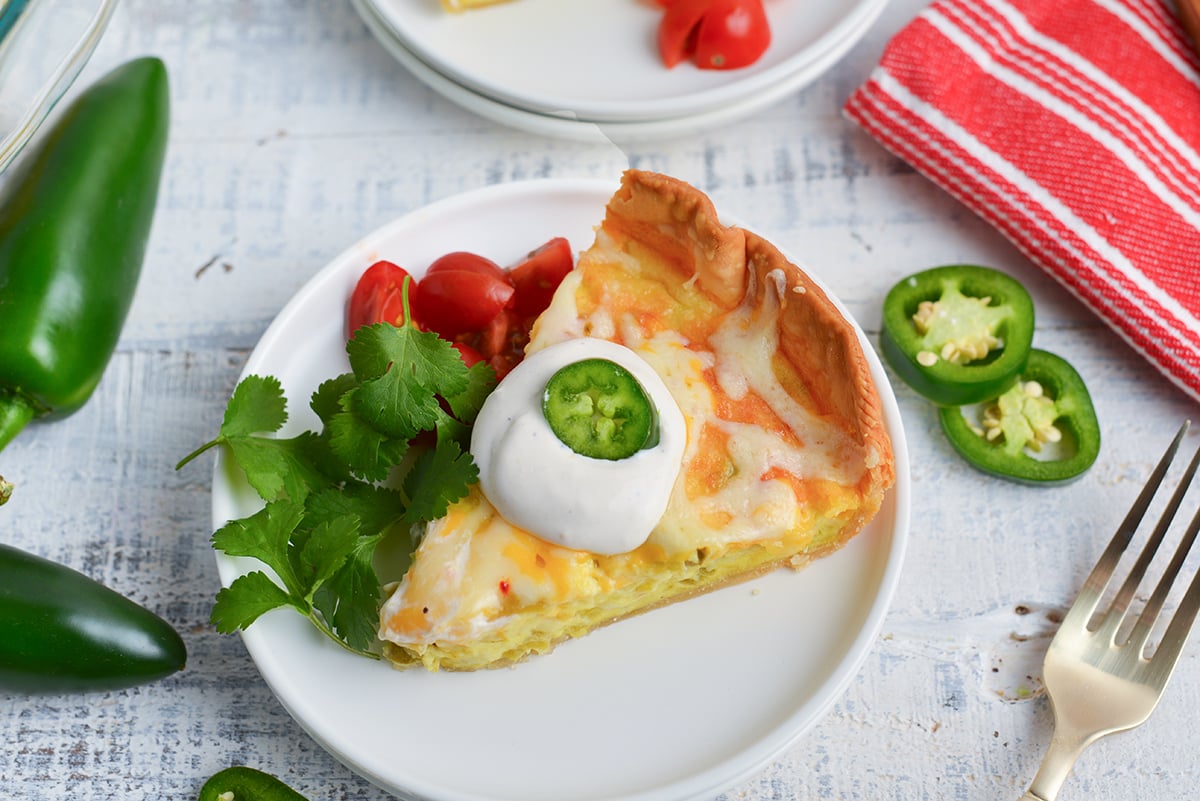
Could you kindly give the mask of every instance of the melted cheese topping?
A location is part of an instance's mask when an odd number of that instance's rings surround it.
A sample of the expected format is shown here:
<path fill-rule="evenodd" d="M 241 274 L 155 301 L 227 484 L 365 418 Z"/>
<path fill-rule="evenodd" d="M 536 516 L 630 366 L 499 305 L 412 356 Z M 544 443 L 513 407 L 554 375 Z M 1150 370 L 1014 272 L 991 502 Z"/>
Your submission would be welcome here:
<path fill-rule="evenodd" d="M 781 281 L 769 276 L 765 293 L 747 292 L 743 305 L 726 314 L 692 283 L 677 281 L 673 266 L 629 243 L 625 254 L 602 228 L 595 244 L 558 290 L 551 306 L 537 322 L 528 353 L 577 336 L 603 337 L 635 349 L 662 379 L 686 419 L 687 438 L 682 467 L 663 515 L 644 545 L 629 553 L 603 556 L 552 545 L 504 521 L 477 490 L 430 527 L 414 565 L 383 608 L 380 638 L 406 647 L 419 659 L 432 644 L 470 643 L 509 626 L 537 626 L 530 612 L 570 629 L 571 616 L 592 599 L 645 580 L 647 565 L 662 565 L 669 574 L 740 549 L 755 552 L 751 565 L 762 563 L 769 555 L 814 551 L 839 532 L 838 514 L 857 509 L 857 487 L 866 460 L 861 447 L 799 403 L 786 388 L 789 366 L 778 352 Z M 653 594 L 657 586 L 648 581 L 635 591 Z M 509 640 L 533 634 L 507 631 Z"/>

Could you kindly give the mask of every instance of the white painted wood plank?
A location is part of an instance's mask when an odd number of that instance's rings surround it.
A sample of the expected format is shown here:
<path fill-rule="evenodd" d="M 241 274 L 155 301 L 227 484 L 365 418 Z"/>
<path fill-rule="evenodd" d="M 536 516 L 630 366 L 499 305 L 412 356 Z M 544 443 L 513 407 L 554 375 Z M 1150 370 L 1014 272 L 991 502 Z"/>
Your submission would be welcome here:
<path fill-rule="evenodd" d="M 493 183 L 545 176 L 614 179 L 627 164 L 670 172 L 709 191 L 722 209 L 783 245 L 823 278 L 874 338 L 883 294 L 902 275 L 937 263 L 979 262 L 1007 269 L 1032 288 L 1040 317 L 1035 344 L 1071 359 L 1092 388 L 1106 439 L 1099 464 L 1079 482 L 1052 491 L 1008 484 L 966 469 L 946 443 L 930 406 L 897 385 L 912 458 L 915 503 L 908 562 L 881 640 L 832 713 L 777 763 L 724 796 L 733 799 L 1005 799 L 1020 796 L 1050 735 L 1050 713 L 1035 671 L 1058 610 L 1066 606 L 1178 420 L 1197 413 L 1194 405 L 992 230 L 844 120 L 839 106 L 875 63 L 888 37 L 921 7 L 919 0 L 898 0 L 834 71 L 751 120 L 677 140 L 620 147 L 561 142 L 511 131 L 476 117 L 428 91 L 379 49 L 347 4 L 305 0 L 254 3 L 126 0 L 83 80 L 132 55 L 159 52 L 171 68 L 174 119 L 168 165 L 143 281 L 117 355 L 92 403 L 68 420 L 32 427 L 0 456 L 0 470 L 21 484 L 0 525 L 5 540 L 82 569 L 162 614 L 184 633 L 192 658 L 184 674 L 137 690 L 87 697 L 0 698 L 0 796 L 18 799 L 188 799 L 208 775 L 233 762 L 250 763 L 280 775 L 313 799 L 377 799 L 383 795 L 328 756 L 292 721 L 266 688 L 237 637 L 218 637 L 206 621 L 218 580 L 211 554 L 207 465 L 176 473 L 173 462 L 213 434 L 248 351 L 286 300 L 332 257 L 370 230 L 429 202 Z M 1193 712 L 1200 704 L 1200 653 L 1192 646 L 1168 691 L 1168 699 L 1145 727 L 1102 743 L 1084 757 L 1063 798 L 1192 797 L 1199 780 Z"/>

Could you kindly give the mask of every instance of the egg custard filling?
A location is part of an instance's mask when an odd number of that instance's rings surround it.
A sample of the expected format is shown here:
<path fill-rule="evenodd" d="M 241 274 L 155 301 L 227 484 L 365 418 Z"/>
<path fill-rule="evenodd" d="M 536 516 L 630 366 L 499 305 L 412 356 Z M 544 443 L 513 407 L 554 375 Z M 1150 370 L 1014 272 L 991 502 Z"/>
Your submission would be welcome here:
<path fill-rule="evenodd" d="M 428 528 L 409 569 L 382 607 L 380 633 L 386 656 L 399 667 L 470 670 L 508 665 L 616 620 L 784 566 L 797 568 L 842 546 L 874 516 L 894 478 L 894 464 L 878 396 L 854 327 L 811 279 L 764 240 L 743 229 L 721 225 L 707 197 L 687 184 L 657 174 L 629 171 L 610 203 L 595 238 L 535 325 L 526 357 L 573 339 L 603 340 L 626 348 L 652 369 L 682 416 L 681 456 L 673 480 L 662 490 L 666 507 L 643 539 L 611 547 L 570 547 L 522 528 L 496 510 L 485 481 Z M 570 517 L 557 507 L 547 510 L 554 526 L 570 528 Z M 526 500 L 537 499 L 543 484 L 531 473 Z M 611 491 L 580 485 L 580 496 L 610 497 Z M 614 513 L 612 542 L 622 543 L 621 516 Z"/>

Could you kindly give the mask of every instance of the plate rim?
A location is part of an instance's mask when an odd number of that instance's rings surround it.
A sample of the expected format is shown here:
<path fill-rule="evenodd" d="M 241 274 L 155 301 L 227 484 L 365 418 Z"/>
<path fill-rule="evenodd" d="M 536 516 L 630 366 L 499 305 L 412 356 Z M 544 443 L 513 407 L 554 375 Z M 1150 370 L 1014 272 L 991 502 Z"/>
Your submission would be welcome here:
<path fill-rule="evenodd" d="M 899 583 L 908 542 L 911 506 L 911 481 L 908 448 L 897 401 L 883 365 L 860 325 L 817 275 L 808 274 L 825 291 L 838 309 L 854 326 L 877 385 L 895 459 L 896 482 L 883 501 L 894 508 L 887 555 L 883 561 L 875 593 L 860 628 L 816 690 L 775 726 L 763 728 L 748 746 L 732 749 L 722 760 L 706 770 L 666 784 L 606 798 L 618 801 L 695 801 L 709 799 L 753 776 L 789 749 L 823 719 L 858 674 L 877 641 Z M 538 178 L 489 185 L 453 194 L 413 209 L 373 229 L 339 252 L 292 294 L 255 345 L 239 375 L 238 382 L 253 371 L 266 346 L 273 344 L 286 324 L 308 300 L 347 269 L 350 262 L 373 250 L 373 243 L 386 239 L 392 230 L 410 227 L 426 217 L 439 217 L 461 207 L 504 198 L 507 202 L 550 193 L 585 193 L 598 198 L 597 223 L 605 202 L 619 184 L 614 179 Z M 257 671 L 292 719 L 325 751 L 358 775 L 392 795 L 442 801 L 497 801 L 498 796 L 476 795 L 408 776 L 403 785 L 378 774 L 317 729 L 300 709 L 303 705 L 280 690 L 281 678 L 265 670 L 257 650 L 268 647 L 261 628 L 239 632 Z M 224 480 L 226 455 L 219 451 L 213 466 L 211 520 L 214 530 L 228 520 L 221 504 L 234 505 L 218 497 L 218 487 Z M 252 561 L 213 551 L 222 588 L 243 572 Z M 786 258 L 797 263 L 790 253 L 781 248 Z M 721 215 L 728 224 L 743 224 Z M 811 702 L 819 697 L 818 706 L 808 709 Z"/>

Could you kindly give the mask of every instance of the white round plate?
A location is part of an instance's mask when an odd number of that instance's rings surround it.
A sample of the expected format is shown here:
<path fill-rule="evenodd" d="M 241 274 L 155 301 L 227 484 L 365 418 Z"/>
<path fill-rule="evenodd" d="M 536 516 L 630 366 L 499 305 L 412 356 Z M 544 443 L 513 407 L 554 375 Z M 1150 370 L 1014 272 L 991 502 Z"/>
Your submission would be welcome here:
<path fill-rule="evenodd" d="M 382 17 L 371 0 L 352 0 L 353 5 L 377 39 L 398 61 L 425 85 L 462 107 L 492 121 L 534 134 L 576 141 L 621 143 L 659 140 L 695 135 L 697 131 L 708 130 L 748 117 L 808 84 L 839 60 L 869 27 L 875 15 L 859 17 L 852 35 L 844 37 L 800 69 L 739 101 L 726 103 L 708 110 L 685 116 L 633 122 L 594 122 L 565 113 L 540 113 L 499 101 L 459 83 L 430 66 L 400 40 L 388 21 Z"/>
<path fill-rule="evenodd" d="M 829 50 L 848 47 L 881 11 L 887 0 L 765 0 L 773 37 L 770 47 L 755 64 L 736 70 L 699 70 L 689 61 L 667 70 L 658 56 L 656 37 L 663 10 L 652 0 L 519 0 L 457 14 L 444 12 L 437 0 L 370 0 L 407 48 L 432 67 L 457 82 L 495 100 L 540 113 L 568 112 L 584 120 L 616 122 L 646 121 L 691 115 L 743 100 L 788 80 L 795 72 L 806 71 Z"/>
<path fill-rule="evenodd" d="M 465 673 L 402 672 L 342 650 L 290 609 L 270 612 L 244 632 L 244 641 L 262 675 L 286 709 L 320 744 L 353 770 L 395 795 L 438 801 L 672 801 L 710 798 L 759 770 L 795 742 L 842 693 L 875 641 L 898 579 L 907 533 L 910 491 L 907 451 L 894 396 L 874 351 L 864 340 L 896 453 L 897 482 L 876 519 L 843 549 L 797 573 L 783 571 L 608 626 L 511 669 Z M 287 392 L 291 416 L 285 436 L 318 424 L 306 401 L 320 382 L 349 369 L 343 346 L 345 301 L 362 270 L 382 256 L 418 272 L 443 252 L 466 249 L 509 264 L 552 236 L 567 236 L 577 251 L 589 246 L 615 184 L 559 180 L 504 184 L 437 202 L 373 232 L 334 260 L 299 291 L 268 329 L 245 366 L 245 373 L 274 374 Z M 224 454 L 218 456 L 213 489 L 213 525 L 250 514 L 260 506 Z M 217 554 L 219 573 L 224 586 L 258 563 Z"/>

